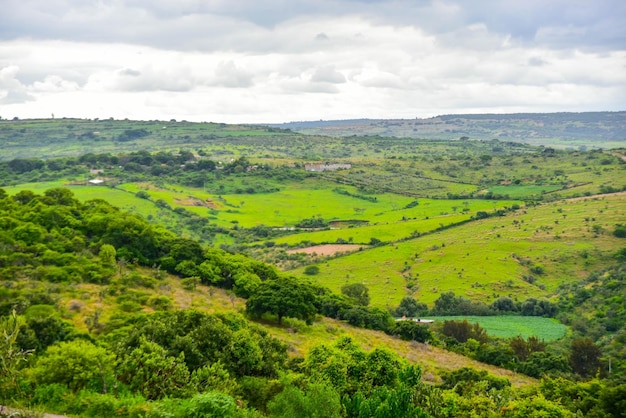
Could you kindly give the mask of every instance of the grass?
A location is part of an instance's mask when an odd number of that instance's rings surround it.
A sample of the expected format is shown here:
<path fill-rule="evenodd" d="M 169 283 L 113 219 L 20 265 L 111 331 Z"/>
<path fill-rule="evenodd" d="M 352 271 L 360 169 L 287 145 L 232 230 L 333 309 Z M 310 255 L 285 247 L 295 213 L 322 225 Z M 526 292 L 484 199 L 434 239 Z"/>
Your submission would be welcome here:
<path fill-rule="evenodd" d="M 530 337 L 536 337 L 547 342 L 557 340 L 565 336 L 567 330 L 566 326 L 553 319 L 533 316 L 433 316 L 426 318 L 438 321 L 454 320 L 459 321 L 466 320 L 469 322 L 479 324 L 491 336 L 506 338 L 510 338 L 520 336 L 526 339 Z"/>
<path fill-rule="evenodd" d="M 612 261 L 612 254 L 625 243 L 612 235 L 613 227 L 626 219 L 626 194 L 617 194 L 603 197 L 561 201 L 528 208 L 505 216 L 473 222 L 408 241 L 382 247 L 369 249 L 320 263 L 320 272 L 314 277 L 317 282 L 339 293 L 341 285 L 357 282 L 369 286 L 372 305 L 384 308 L 395 307 L 404 295 L 411 294 L 419 300 L 431 304 L 444 292 L 452 291 L 459 295 L 489 303 L 501 296 L 509 296 L 520 301 L 530 297 L 548 297 L 562 284 L 582 279 L 591 271 L 605 266 Z M 531 284 L 524 277 L 533 276 L 536 281 Z M 301 274 L 304 268 L 298 268 L 293 273 Z M 532 272 L 538 267 L 542 271 L 538 274 Z"/>
<path fill-rule="evenodd" d="M 557 185 L 505 185 L 503 186 L 493 186 L 488 188 L 489 191 L 495 194 L 506 196 L 513 198 L 518 198 L 522 199 L 527 198 L 538 197 L 546 193 L 562 189 L 564 187 Z"/>
<path fill-rule="evenodd" d="M 387 347 L 414 364 L 419 364 L 425 371 L 425 379 L 433 383 L 440 383 L 440 373 L 463 367 L 474 367 L 498 376 L 507 377 L 515 387 L 537 384 L 535 379 L 503 369 L 478 362 L 467 357 L 421 343 L 403 341 L 380 332 L 353 327 L 343 322 L 319 316 L 310 327 L 300 320 L 285 318 L 282 326 L 278 326 L 275 321 L 263 320 L 255 322 L 272 335 L 287 344 L 291 356 L 305 356 L 312 347 L 321 344 L 330 344 L 344 336 L 348 336 L 368 351 L 377 347 Z M 193 291 L 184 290 L 178 278 L 166 275 L 154 288 L 126 288 L 125 293 L 140 292 L 150 296 L 165 296 L 173 300 L 173 309 L 184 309 L 191 308 L 210 313 L 245 312 L 245 300 L 234 296 L 222 289 L 200 285 Z M 94 284 L 75 284 L 71 285 L 40 283 L 51 288 L 59 300 L 58 304 L 64 318 L 72 322 L 78 329 L 88 332 L 84 320 L 100 310 L 100 322 L 105 323 L 121 311 L 116 296 L 108 292 L 102 292 L 102 287 Z M 152 275 L 150 269 L 129 266 L 129 268 L 140 270 L 142 274 Z M 150 307 L 142 306 L 141 311 L 148 313 L 153 311 Z M 36 286 L 38 282 L 23 283 L 28 286 Z"/>

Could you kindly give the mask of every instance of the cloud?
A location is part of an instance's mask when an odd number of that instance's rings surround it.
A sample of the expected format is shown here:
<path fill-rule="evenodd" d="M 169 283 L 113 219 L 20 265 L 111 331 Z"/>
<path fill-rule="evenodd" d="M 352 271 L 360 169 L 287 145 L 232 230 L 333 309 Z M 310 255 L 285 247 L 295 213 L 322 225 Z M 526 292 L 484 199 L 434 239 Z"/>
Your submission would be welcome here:
<path fill-rule="evenodd" d="M 233 88 L 244 88 L 251 87 L 253 84 L 252 75 L 247 71 L 237 67 L 233 61 L 219 63 L 216 68 L 214 73 L 215 77 L 212 84 L 219 86 Z"/>
<path fill-rule="evenodd" d="M 28 93 L 26 87 L 16 78 L 20 68 L 16 66 L 9 66 L 0 69 L 0 103 L 7 104 L 14 104 L 23 103 L 35 100 L 33 96 Z"/>
<path fill-rule="evenodd" d="M 316 82 L 328 83 L 335 84 L 341 84 L 346 82 L 345 76 L 341 73 L 337 71 L 331 66 L 323 66 L 316 69 L 311 78 L 311 81 Z"/>
<path fill-rule="evenodd" d="M 194 78 L 189 68 L 184 67 L 162 68 L 155 68 L 150 65 L 138 70 L 127 68 L 121 69 L 112 74 L 110 87 L 121 91 L 138 92 L 161 91 L 184 92 L 190 91 L 194 85 Z"/>
<path fill-rule="evenodd" d="M 626 27 L 622 22 L 626 12 L 626 2 L 619 0 L 556 0 L 552 1 L 480 0 L 465 2 L 458 0 L 253 0 L 121 0 L 90 2 L 79 0 L 4 0 L 0 23 L 0 96 L 4 110 L 21 116 L 47 116 L 53 108 L 56 115 L 95 117 L 136 117 L 240 122 L 359 117 L 410 117 L 483 110 L 491 111 L 598 110 L 624 110 L 626 106 Z"/>

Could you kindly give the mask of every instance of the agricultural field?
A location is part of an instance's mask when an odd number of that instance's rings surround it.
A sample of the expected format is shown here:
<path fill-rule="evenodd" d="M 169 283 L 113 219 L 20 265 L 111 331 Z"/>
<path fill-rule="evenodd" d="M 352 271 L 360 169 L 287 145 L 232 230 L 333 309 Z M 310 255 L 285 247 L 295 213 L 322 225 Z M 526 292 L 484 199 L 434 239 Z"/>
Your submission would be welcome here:
<path fill-rule="evenodd" d="M 567 327 L 553 319 L 533 316 L 433 316 L 429 316 L 423 319 L 431 319 L 437 322 L 452 320 L 459 321 L 466 320 L 471 323 L 475 323 L 481 326 L 491 336 L 503 338 L 511 338 L 519 336 L 525 339 L 531 337 L 535 337 L 546 342 L 559 340 L 566 335 Z"/>
<path fill-rule="evenodd" d="M 612 232 L 616 225 L 623 223 L 626 218 L 626 194 L 615 194 L 600 197 L 580 198 L 527 207 L 503 216 L 476 221 L 403 242 L 362 251 L 338 258 L 321 262 L 315 281 L 338 292 L 343 285 L 356 282 L 365 284 L 370 290 L 372 305 L 387 308 L 396 306 L 402 297 L 409 294 L 430 305 L 444 292 L 452 291 L 459 295 L 488 303 L 502 296 L 509 296 L 517 301 L 532 297 L 549 297 L 560 285 L 582 278 L 592 270 L 602 267 L 623 244 Z M 297 268 L 294 273 L 301 274 L 304 268 Z"/>

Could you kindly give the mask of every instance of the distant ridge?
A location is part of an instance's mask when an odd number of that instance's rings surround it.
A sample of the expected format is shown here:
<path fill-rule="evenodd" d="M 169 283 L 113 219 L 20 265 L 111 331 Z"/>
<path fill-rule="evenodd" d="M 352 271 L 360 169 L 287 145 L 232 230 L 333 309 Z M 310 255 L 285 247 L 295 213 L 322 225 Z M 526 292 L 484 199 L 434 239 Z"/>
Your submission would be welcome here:
<path fill-rule="evenodd" d="M 392 137 L 405 137 L 431 139 L 458 139 L 462 137 L 479 140 L 499 139 L 505 141 L 525 142 L 536 145 L 546 145 L 564 147 L 586 147 L 613 148 L 626 146 L 626 110 L 617 112 L 572 112 L 538 113 L 486 114 L 450 114 L 427 118 L 405 119 L 364 119 L 303 121 L 266 125 L 273 127 L 287 129 L 302 133 L 334 136 L 373 135 Z"/>

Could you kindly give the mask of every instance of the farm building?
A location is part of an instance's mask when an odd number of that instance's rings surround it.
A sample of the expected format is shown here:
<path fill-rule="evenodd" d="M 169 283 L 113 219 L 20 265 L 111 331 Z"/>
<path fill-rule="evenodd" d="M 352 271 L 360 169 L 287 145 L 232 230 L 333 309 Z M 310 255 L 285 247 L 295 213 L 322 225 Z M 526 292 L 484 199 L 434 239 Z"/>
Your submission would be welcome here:
<path fill-rule="evenodd" d="M 341 169 L 349 169 L 351 168 L 351 164 L 306 164 L 305 166 L 305 170 L 310 171 L 318 172 L 329 171 L 335 171 Z"/>

